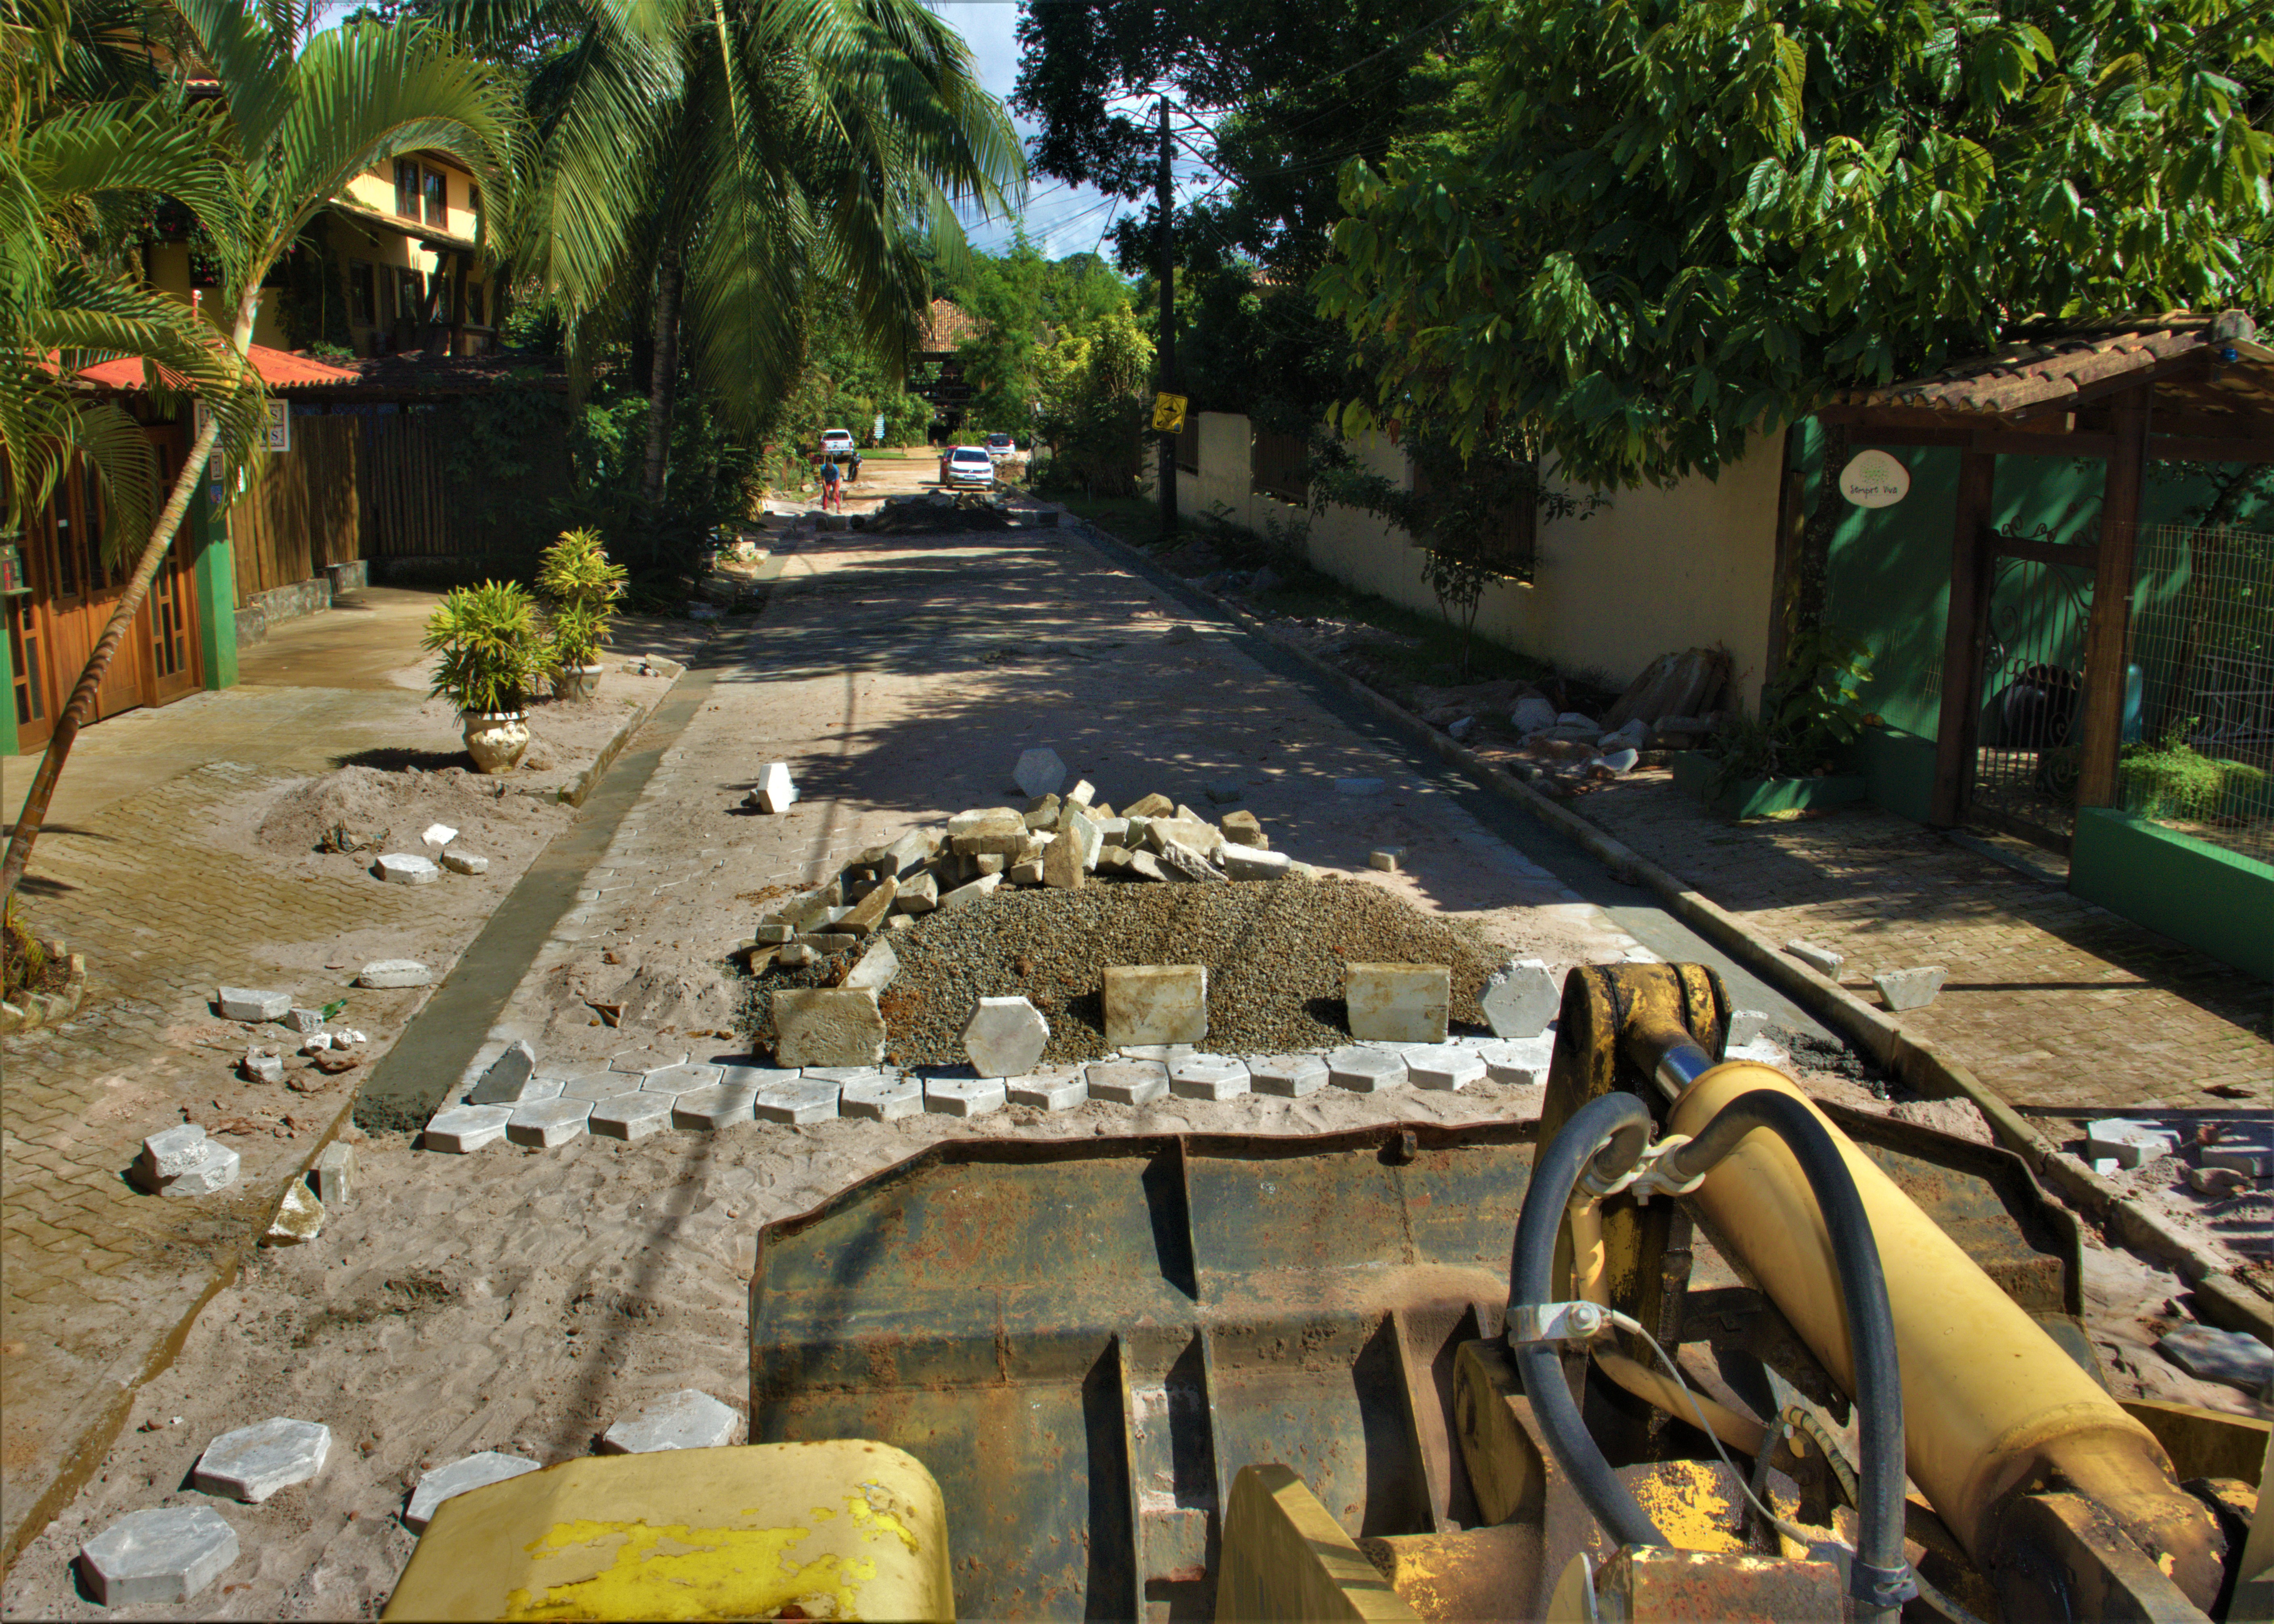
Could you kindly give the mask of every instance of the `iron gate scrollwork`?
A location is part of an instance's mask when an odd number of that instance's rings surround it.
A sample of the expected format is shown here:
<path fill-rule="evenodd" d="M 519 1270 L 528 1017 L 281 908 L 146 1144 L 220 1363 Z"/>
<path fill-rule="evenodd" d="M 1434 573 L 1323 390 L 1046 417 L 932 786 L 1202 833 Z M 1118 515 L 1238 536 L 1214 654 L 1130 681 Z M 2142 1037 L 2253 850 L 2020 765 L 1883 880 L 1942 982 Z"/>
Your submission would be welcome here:
<path fill-rule="evenodd" d="M 2049 556 L 2067 550 L 2003 536 L 1995 539 L 1985 605 L 1977 745 L 1968 798 L 1969 817 L 2065 851 L 2074 833 L 2083 718 L 2083 678 L 2094 578 L 2090 548 L 2079 548 L 2076 562 Z M 2027 548 L 2029 556 L 2008 554 L 1999 544 L 2011 542 Z"/>

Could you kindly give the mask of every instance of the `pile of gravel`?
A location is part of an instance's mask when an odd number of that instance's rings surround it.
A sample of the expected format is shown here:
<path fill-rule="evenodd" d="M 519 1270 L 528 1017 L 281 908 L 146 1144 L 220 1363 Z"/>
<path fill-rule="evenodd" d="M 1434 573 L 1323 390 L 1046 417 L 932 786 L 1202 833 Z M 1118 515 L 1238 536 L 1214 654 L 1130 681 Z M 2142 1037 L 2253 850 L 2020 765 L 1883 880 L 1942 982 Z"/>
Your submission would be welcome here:
<path fill-rule="evenodd" d="M 1076 891 L 1005 890 L 981 902 L 920 916 L 914 927 L 889 937 L 902 967 L 879 1001 L 888 1030 L 888 1059 L 903 1065 L 963 1064 L 960 1032 L 978 996 L 1025 995 L 1051 1024 L 1047 1064 L 1103 1057 L 1102 969 L 1108 965 L 1201 963 L 1209 969 L 1209 1049 L 1242 1055 L 1329 1048 L 1349 1041 L 1344 999 L 1344 966 L 1347 961 L 1445 964 L 1450 968 L 1452 1024 L 1484 1026 L 1476 996 L 1504 956 L 1470 925 L 1423 914 L 1381 889 L 1355 880 L 1290 880 L 1174 885 L 1144 882 L 1094 883 Z M 755 1041 L 771 1043 L 770 994 L 774 988 L 829 985 L 842 977 L 854 955 L 793 971 L 771 971 L 754 982 L 746 1017 Z"/>

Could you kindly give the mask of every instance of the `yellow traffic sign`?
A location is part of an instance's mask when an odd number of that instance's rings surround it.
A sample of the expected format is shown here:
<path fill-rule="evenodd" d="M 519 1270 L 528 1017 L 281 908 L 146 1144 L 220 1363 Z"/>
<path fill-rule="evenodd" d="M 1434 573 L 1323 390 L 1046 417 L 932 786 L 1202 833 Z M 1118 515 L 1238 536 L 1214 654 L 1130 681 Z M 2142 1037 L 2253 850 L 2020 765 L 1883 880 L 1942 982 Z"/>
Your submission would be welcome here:
<path fill-rule="evenodd" d="M 1186 395 L 1163 392 L 1156 394 L 1152 425 L 1154 432 L 1173 434 L 1182 432 L 1188 401 Z"/>

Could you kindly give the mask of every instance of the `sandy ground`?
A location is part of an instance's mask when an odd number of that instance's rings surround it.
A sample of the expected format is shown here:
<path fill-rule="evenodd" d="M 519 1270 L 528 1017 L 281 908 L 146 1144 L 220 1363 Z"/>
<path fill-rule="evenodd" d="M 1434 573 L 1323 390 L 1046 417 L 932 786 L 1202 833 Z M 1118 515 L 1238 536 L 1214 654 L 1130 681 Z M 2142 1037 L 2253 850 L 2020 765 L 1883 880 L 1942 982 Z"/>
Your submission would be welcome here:
<path fill-rule="evenodd" d="M 499 1146 L 469 1158 L 415 1152 L 406 1139 L 349 1136 L 362 1160 L 356 1194 L 310 1246 L 267 1252 L 205 1309 L 173 1367 L 149 1383 L 102 1471 L 22 1555 L 0 1597 L 7 1617 L 91 1616 L 71 1562 L 82 1542 L 126 1512 L 160 1504 L 210 1503 L 239 1531 L 241 1558 L 188 1606 L 118 1609 L 120 1617 L 369 1617 L 384 1601 L 415 1542 L 395 1516 L 422 1472 L 486 1448 L 549 1463 L 584 1455 L 616 1416 L 685 1386 L 746 1408 L 748 1295 L 758 1229 L 945 1139 L 1218 1132 L 1302 1135 L 1388 1119 L 1462 1123 L 1536 1116 L 1540 1091 L 1483 1086 L 1464 1094 L 1164 1101 L 1136 1112 L 1101 1103 L 1050 1118 L 1020 1109 L 970 1123 L 940 1116 L 662 1135 L 630 1145 L 584 1138 L 549 1153 Z M 1197 803 L 1196 781 L 1237 768 L 1279 848 L 1360 876 L 1423 908 L 1463 915 L 1507 946 L 1562 966 L 1619 959 L 1634 945 L 1602 915 L 1215 635 L 1191 634 L 1150 592 L 1047 542 L 988 549 L 845 534 L 817 538 L 794 560 L 798 576 L 709 693 L 492 1035 L 528 1034 L 548 1070 L 571 1071 L 615 1054 L 742 1060 L 732 1026 L 738 990 L 719 960 L 773 896 L 823 877 L 855 851 L 965 805 L 996 804 L 1018 745 L 1047 738 L 1118 805 L 1153 787 Z M 323 1473 L 256 1507 L 210 1500 L 185 1486 L 196 1456 L 215 1434 L 281 1414 L 326 1424 L 335 1441 Z M 2237 1395 L 2189 1382 L 2152 1352 L 2143 1318 L 2180 1284 L 2096 1247 L 2086 1260 L 2095 1334 L 2122 1383 L 2235 1409 Z M 738 808 L 761 760 L 789 759 L 807 797 L 787 817 L 755 818 Z M 1982 1138 L 1969 1107 L 1894 1107 L 1930 1125 Z M 1363 869 L 1369 845 L 1408 845 L 1409 871 L 1391 876 Z M 1329 780 L 1372 771 L 1390 780 L 1377 798 L 1337 796 Z M 584 1000 L 597 994 L 628 1004 L 622 1029 L 603 1027 Z M 1853 1082 L 1814 1077 L 1824 1095 L 1885 1109 Z M 538 828 L 501 821 L 484 838 L 536 838 Z M 976 608 L 932 596 L 947 572 Z M 273 802 L 231 837 L 255 840 Z"/>

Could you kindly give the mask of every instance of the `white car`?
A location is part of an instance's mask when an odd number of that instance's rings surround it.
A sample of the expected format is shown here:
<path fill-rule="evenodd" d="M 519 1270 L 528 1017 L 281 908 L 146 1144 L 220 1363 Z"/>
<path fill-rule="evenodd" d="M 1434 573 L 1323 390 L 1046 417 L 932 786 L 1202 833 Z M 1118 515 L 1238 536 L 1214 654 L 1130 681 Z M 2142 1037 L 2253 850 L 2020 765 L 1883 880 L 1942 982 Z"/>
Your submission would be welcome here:
<path fill-rule="evenodd" d="M 849 431 L 842 428 L 825 429 L 821 436 L 821 450 L 825 455 L 834 457 L 850 457 L 857 449 L 855 439 Z"/>
<path fill-rule="evenodd" d="M 989 435 L 985 442 L 985 447 L 991 459 L 998 462 L 1015 458 L 1018 454 L 1013 439 L 1009 433 L 995 433 Z"/>
<path fill-rule="evenodd" d="M 971 486 L 991 488 L 995 482 L 995 464 L 983 446 L 957 446 L 947 451 L 942 459 L 940 484 L 951 487 Z"/>

